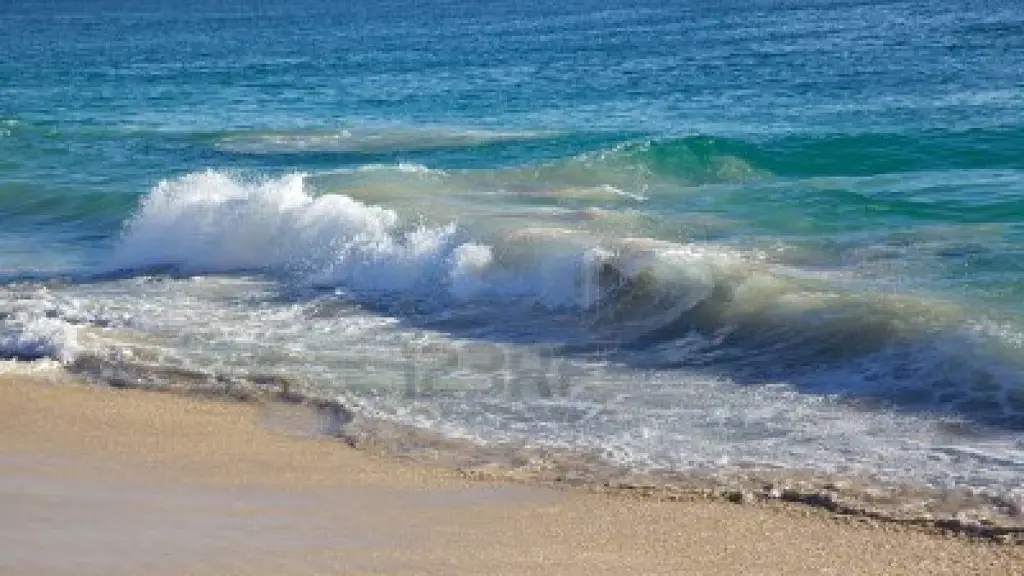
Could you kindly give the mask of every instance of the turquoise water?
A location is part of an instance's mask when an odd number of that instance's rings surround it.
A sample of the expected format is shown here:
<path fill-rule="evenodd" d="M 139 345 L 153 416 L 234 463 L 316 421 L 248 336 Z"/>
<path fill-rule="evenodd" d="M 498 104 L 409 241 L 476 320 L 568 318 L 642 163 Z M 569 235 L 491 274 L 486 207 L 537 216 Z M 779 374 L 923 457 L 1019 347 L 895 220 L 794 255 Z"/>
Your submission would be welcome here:
<path fill-rule="evenodd" d="M 154 385 L 176 374 L 214 383 L 291 377 L 310 394 L 336 396 L 370 415 L 488 443 L 523 443 L 582 450 L 637 469 L 706 470 L 789 468 L 1014 494 L 1024 473 L 1024 55 L 1024 11 L 1017 2 L 887 2 L 810 0 L 685 3 L 588 1 L 507 3 L 451 1 L 423 4 L 351 2 L 172 3 L 152 2 L 8 2 L 0 12 L 0 281 L 0 356 L 22 363 L 48 360 L 94 378 Z"/>

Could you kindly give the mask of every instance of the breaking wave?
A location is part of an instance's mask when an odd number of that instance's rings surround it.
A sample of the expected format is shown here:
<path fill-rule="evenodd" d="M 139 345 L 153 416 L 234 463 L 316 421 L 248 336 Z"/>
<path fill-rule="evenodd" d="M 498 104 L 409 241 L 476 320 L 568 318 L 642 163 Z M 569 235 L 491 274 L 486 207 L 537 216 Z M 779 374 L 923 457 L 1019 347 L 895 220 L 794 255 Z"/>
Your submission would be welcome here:
<path fill-rule="evenodd" d="M 1013 340 L 976 330 L 977 320 L 957 306 L 920 296 L 863 292 L 768 261 L 761 254 L 708 243 L 683 243 L 595 232 L 584 227 L 488 227 L 485 220 L 464 227 L 453 214 L 448 221 L 406 220 L 397 211 L 339 195 L 311 192 L 305 174 L 291 174 L 275 179 L 250 180 L 209 170 L 159 183 L 127 225 L 111 263 L 113 270 L 171 270 L 186 274 L 247 272 L 269 274 L 292 283 L 337 290 L 371 307 L 398 301 L 418 302 L 412 309 L 433 311 L 458 309 L 471 301 L 479 322 L 492 325 L 491 337 L 501 337 L 502 329 L 525 334 L 534 341 L 558 344 L 566 354 L 596 354 L 641 368 L 699 368 L 723 371 L 737 382 L 790 381 L 806 391 L 927 410 L 936 409 L 982 418 L 986 423 L 1024 427 L 1024 382 Z"/>

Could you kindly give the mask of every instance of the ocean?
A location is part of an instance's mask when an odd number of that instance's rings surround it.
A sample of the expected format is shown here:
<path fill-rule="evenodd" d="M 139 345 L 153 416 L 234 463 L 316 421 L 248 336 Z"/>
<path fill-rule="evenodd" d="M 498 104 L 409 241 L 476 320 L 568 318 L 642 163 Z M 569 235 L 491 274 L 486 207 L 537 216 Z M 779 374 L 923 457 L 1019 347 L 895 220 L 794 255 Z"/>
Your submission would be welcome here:
<path fill-rule="evenodd" d="M 901 492 L 904 511 L 950 500 L 1019 521 L 1024 503 L 1024 7 L 1018 2 L 831 0 L 437 2 L 14 0 L 0 6 L 0 356 L 5 370 L 55 370 L 118 386 L 243 390 L 287 386 L 290 394 L 338 403 L 366 426 L 405 430 L 398 450 L 429 455 L 432 443 L 463 442 L 468 462 L 558 468 L 559 477 L 580 477 L 604 466 L 620 478 L 671 478 L 673 482 L 808 484 L 841 478 Z"/>

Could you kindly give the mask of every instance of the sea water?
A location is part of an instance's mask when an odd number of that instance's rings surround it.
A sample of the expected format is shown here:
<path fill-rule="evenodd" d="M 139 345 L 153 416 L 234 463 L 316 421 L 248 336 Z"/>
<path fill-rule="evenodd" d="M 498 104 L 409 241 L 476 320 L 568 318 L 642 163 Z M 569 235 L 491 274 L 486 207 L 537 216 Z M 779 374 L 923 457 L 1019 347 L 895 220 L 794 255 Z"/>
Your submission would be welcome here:
<path fill-rule="evenodd" d="M 337 400 L 364 417 L 486 446 L 513 446 L 568 451 L 637 473 L 800 472 L 1020 500 L 1024 469 L 1024 10 L 1018 2 L 832 0 L 477 2 L 145 2 L 60 0 L 3 3 L 0 21 L 0 356 L 22 366 L 51 363 L 87 377 L 125 386 L 289 383 L 290 392 Z"/>

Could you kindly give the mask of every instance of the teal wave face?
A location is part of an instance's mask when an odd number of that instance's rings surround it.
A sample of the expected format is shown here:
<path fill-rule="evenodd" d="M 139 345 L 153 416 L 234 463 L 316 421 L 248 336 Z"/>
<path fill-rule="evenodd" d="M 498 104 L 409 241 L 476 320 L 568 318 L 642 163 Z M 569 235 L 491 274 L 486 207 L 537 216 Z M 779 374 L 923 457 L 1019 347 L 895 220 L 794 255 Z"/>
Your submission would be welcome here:
<path fill-rule="evenodd" d="M 658 140 L 628 147 L 626 151 L 638 161 L 647 165 L 655 172 L 686 177 L 702 173 L 716 173 L 716 168 L 734 159 L 751 173 L 790 178 L 835 177 L 860 177 L 905 173 L 960 170 L 1024 170 L 1024 129 L 1011 128 L 962 131 L 931 131 L 917 134 L 888 132 L 817 136 L 807 135 L 751 140 L 705 136 Z"/>

